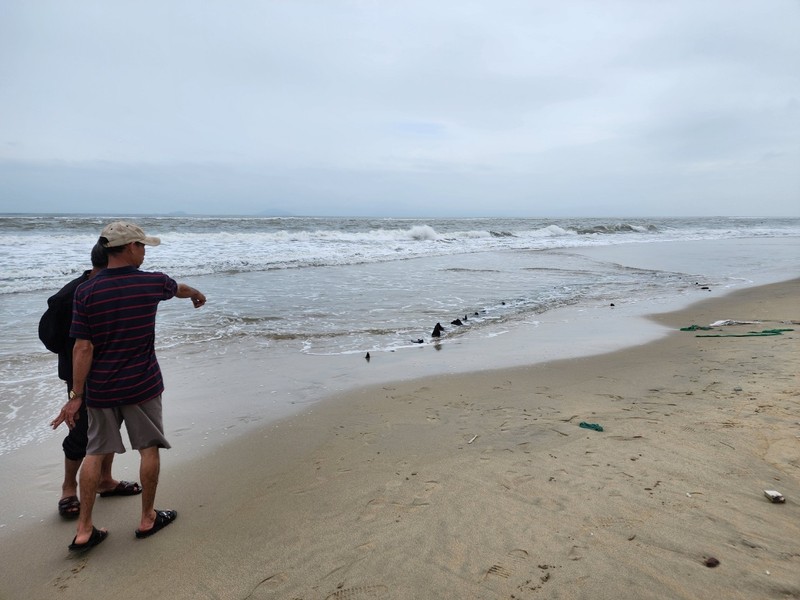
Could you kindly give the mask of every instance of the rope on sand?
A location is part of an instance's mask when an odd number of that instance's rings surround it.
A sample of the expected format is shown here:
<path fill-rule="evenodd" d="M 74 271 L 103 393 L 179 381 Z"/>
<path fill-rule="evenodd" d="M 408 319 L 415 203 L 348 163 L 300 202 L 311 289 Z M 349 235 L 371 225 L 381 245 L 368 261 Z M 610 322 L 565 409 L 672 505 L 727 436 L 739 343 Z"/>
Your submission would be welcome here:
<path fill-rule="evenodd" d="M 752 331 L 744 334 L 699 334 L 694 337 L 759 337 L 780 335 L 784 332 L 794 331 L 794 329 L 766 329 L 759 332 Z"/>

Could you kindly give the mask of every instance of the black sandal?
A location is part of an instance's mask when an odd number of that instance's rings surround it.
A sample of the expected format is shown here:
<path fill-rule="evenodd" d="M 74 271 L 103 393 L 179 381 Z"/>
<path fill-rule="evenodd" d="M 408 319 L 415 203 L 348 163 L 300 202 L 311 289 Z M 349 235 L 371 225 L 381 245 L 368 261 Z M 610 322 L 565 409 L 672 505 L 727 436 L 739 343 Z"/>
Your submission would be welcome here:
<path fill-rule="evenodd" d="M 67 519 L 74 519 L 78 517 L 80 513 L 80 501 L 76 495 L 61 498 L 58 503 L 58 511 L 61 517 Z"/>
<path fill-rule="evenodd" d="M 76 543 L 77 535 L 73 540 L 73 541 L 68 547 L 69 550 L 75 552 L 83 552 L 90 549 L 104 541 L 108 535 L 108 531 L 99 530 L 94 526 L 92 533 L 89 539 L 84 543 L 80 544 Z"/>
<path fill-rule="evenodd" d="M 156 533 L 174 521 L 177 517 L 177 511 L 173 510 L 156 510 L 156 516 L 153 527 L 144 531 L 137 529 L 135 532 L 135 536 L 140 539 L 148 537 Z"/>

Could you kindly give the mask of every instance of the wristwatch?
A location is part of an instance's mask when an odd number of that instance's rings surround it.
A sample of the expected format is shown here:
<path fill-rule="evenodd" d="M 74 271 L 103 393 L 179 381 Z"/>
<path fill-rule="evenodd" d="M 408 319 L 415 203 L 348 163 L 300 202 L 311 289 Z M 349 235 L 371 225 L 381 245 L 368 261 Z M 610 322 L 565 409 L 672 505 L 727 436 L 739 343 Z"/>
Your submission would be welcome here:
<path fill-rule="evenodd" d="M 70 400 L 83 397 L 83 393 L 78 393 L 73 390 L 70 390 L 68 396 Z"/>

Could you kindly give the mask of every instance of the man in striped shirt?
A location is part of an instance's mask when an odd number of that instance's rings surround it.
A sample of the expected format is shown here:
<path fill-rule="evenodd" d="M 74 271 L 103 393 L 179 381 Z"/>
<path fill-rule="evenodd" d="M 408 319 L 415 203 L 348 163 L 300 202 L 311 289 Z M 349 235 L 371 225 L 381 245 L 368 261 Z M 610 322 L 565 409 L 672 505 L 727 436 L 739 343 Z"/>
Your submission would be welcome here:
<path fill-rule="evenodd" d="M 39 321 L 38 332 L 40 339 L 48 349 L 58 354 L 58 376 L 67 383 L 68 391 L 75 388 L 72 384 L 73 368 L 72 359 L 74 339 L 69 336 L 72 318 L 74 293 L 78 286 L 88 280 L 107 267 L 108 258 L 105 248 L 98 241 L 92 249 L 90 254 L 92 269 L 87 271 L 67 284 L 47 300 L 48 308 Z M 64 453 L 64 475 L 61 498 L 58 503 L 59 514 L 65 518 L 71 519 L 79 517 L 80 505 L 77 494 L 78 490 L 78 473 L 86 453 L 88 438 L 88 419 L 85 404 L 81 404 L 75 420 L 75 426 L 70 429 L 62 445 Z M 98 490 L 101 496 L 126 496 L 141 493 L 141 488 L 137 482 L 119 481 L 112 477 L 112 465 L 114 454 L 109 454 L 103 462 Z"/>
<path fill-rule="evenodd" d="M 80 477 L 81 509 L 75 538 L 69 548 L 74 551 L 84 551 L 102 542 L 109 533 L 93 526 L 92 513 L 103 458 L 109 454 L 126 452 L 120 432 L 121 422 L 125 422 L 132 448 L 139 450 L 142 491 L 142 512 L 136 538 L 148 537 L 172 522 L 178 516 L 175 510 L 156 510 L 154 506 L 160 466 L 160 448 L 169 448 L 163 429 L 161 396 L 164 386 L 154 347 L 156 314 L 159 302 L 175 297 L 191 299 L 195 309 L 204 306 L 206 299 L 202 293 L 161 273 L 139 271 L 145 256 L 145 247 L 160 245 L 159 238 L 148 236 L 135 224 L 119 221 L 106 225 L 99 238 L 108 253 L 108 268 L 77 288 L 74 298 L 73 322 L 70 333 L 76 340 L 73 352 L 73 386 L 70 397 L 54 424 L 64 421 L 71 427 L 80 404 L 86 402 L 89 415 L 88 446 Z"/>

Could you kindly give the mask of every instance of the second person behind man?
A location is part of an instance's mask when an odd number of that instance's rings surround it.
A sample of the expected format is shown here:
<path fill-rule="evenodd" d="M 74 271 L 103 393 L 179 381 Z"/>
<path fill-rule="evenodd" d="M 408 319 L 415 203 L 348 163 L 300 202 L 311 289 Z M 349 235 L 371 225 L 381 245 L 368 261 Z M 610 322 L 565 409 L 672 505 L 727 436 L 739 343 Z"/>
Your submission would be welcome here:
<path fill-rule="evenodd" d="M 54 423 L 66 422 L 71 426 L 81 402 L 86 402 L 89 414 L 88 447 L 80 477 L 81 508 L 76 535 L 69 547 L 74 551 L 86 550 L 102 542 L 109 533 L 93 526 L 92 511 L 103 459 L 108 454 L 126 452 L 119 429 L 125 421 L 131 446 L 140 452 L 141 501 L 142 509 L 136 537 L 143 538 L 154 534 L 175 520 L 177 512 L 173 510 L 158 510 L 154 508 L 160 468 L 160 449 L 171 447 L 164 435 L 161 396 L 164 386 L 155 351 L 155 322 L 158 304 L 173 297 L 191 299 L 195 309 L 205 305 L 206 297 L 193 287 L 177 282 L 163 273 L 139 271 L 145 257 L 145 246 L 158 246 L 161 239 L 148 236 L 135 224 L 119 221 L 106 225 L 99 238 L 108 254 L 108 268 L 76 290 L 71 335 L 76 338 L 73 359 L 73 388 L 71 396 Z M 87 395 L 83 399 L 84 381 Z"/>

